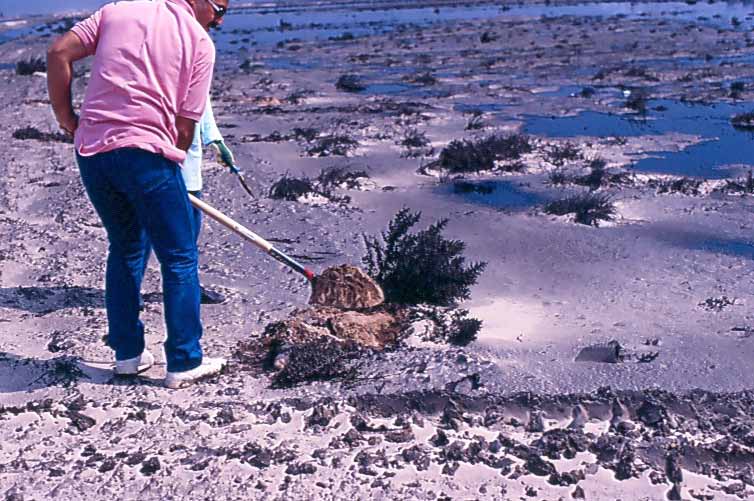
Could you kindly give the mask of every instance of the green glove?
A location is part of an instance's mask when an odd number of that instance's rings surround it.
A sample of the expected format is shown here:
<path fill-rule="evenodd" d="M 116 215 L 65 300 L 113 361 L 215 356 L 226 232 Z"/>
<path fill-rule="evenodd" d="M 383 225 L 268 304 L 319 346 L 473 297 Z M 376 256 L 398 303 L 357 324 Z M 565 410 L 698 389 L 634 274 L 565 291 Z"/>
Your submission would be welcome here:
<path fill-rule="evenodd" d="M 220 157 L 219 159 L 221 163 L 228 167 L 233 171 L 237 170 L 235 164 L 235 160 L 231 150 L 227 147 L 223 141 L 214 141 L 212 144 L 216 149 Z"/>

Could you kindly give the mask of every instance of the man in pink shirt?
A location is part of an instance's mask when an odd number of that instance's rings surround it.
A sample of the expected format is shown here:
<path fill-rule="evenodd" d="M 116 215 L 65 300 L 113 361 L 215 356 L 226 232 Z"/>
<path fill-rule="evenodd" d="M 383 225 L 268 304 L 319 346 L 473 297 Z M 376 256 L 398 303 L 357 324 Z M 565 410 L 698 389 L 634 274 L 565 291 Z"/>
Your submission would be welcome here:
<path fill-rule="evenodd" d="M 83 184 L 107 232 L 109 243 L 106 277 L 106 306 L 108 318 L 108 344 L 115 352 L 115 373 L 133 375 L 150 367 L 155 359 L 145 347 L 144 326 L 138 316 L 144 249 L 150 240 L 161 265 L 167 338 L 165 348 L 167 363 L 166 387 L 177 388 L 220 370 L 226 361 L 203 357 L 200 340 L 202 334 L 196 249 L 190 204 L 179 166 L 193 140 L 195 126 L 205 109 L 216 53 L 206 30 L 220 22 L 227 9 L 229 0 L 138 0 L 109 4 L 53 42 L 48 51 L 48 89 L 53 109 L 61 128 L 74 136 L 77 159 Z M 73 110 L 71 99 L 72 63 L 90 55 L 95 57 L 80 117 Z"/>

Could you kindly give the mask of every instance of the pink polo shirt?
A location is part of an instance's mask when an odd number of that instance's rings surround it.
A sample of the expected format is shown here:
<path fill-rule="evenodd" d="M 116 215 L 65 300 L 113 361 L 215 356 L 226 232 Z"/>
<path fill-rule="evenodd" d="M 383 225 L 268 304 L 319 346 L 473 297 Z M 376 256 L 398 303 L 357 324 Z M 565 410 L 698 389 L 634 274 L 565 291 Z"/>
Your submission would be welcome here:
<path fill-rule="evenodd" d="M 176 147 L 178 134 L 175 122 L 178 115 L 198 122 L 206 105 L 215 57 L 214 46 L 208 34 L 195 18 L 192 9 L 186 0 L 136 0 L 108 4 L 72 28 L 94 60 L 75 138 L 75 148 L 84 157 L 119 148 L 133 147 L 153 152 L 179 163 L 184 160 L 186 153 Z"/>

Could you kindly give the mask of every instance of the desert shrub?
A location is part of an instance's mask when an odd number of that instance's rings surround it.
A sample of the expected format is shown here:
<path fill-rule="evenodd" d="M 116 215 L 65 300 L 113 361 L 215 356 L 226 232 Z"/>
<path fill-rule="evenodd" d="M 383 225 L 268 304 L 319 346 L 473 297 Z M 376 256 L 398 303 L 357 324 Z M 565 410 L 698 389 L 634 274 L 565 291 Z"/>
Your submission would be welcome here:
<path fill-rule="evenodd" d="M 358 75 L 350 74 L 344 74 L 339 77 L 335 85 L 337 89 L 346 92 L 353 92 L 353 93 L 362 91 L 366 89 L 366 86 L 362 83 L 361 79 Z"/>
<path fill-rule="evenodd" d="M 483 115 L 479 112 L 475 112 L 467 122 L 466 127 L 465 125 L 465 130 L 478 130 L 484 128 Z"/>
<path fill-rule="evenodd" d="M 24 60 L 16 62 L 15 69 L 17 75 L 31 75 L 37 72 L 44 72 L 47 70 L 46 63 L 44 59 L 40 57 L 31 57 L 31 58 Z"/>
<path fill-rule="evenodd" d="M 286 174 L 279 180 L 272 185 L 269 193 L 269 197 L 274 199 L 294 201 L 304 195 L 311 193 L 317 193 L 311 180 L 307 178 L 294 178 L 290 177 Z"/>
<path fill-rule="evenodd" d="M 637 112 L 642 114 L 646 113 L 649 99 L 649 93 L 645 89 L 641 88 L 635 88 L 637 89 L 632 89 L 625 103 L 625 107 L 633 110 Z"/>
<path fill-rule="evenodd" d="M 50 133 L 40 131 L 34 127 L 25 127 L 20 129 L 15 130 L 12 135 L 13 139 L 26 140 L 36 140 L 44 142 L 55 142 L 72 143 L 73 139 L 69 136 L 60 132 Z"/>
<path fill-rule="evenodd" d="M 588 174 L 574 178 L 574 182 L 579 185 L 586 186 L 593 191 L 601 187 L 606 180 L 607 174 L 605 169 L 606 165 L 606 161 L 602 159 L 598 158 L 589 162 L 590 173 Z"/>
<path fill-rule="evenodd" d="M 367 253 L 362 259 L 367 271 L 383 288 L 387 301 L 399 304 L 427 304 L 447 306 L 470 297 L 470 289 L 487 265 L 482 261 L 465 266 L 464 241 L 446 239 L 442 233 L 448 223 L 448 219 L 443 219 L 416 233 L 410 233 L 411 228 L 421 219 L 421 212 L 412 213 L 409 209 L 405 208 L 398 212 L 390 222 L 387 231 L 380 234 L 381 238 L 364 236 Z"/>
<path fill-rule="evenodd" d="M 296 127 L 292 129 L 292 135 L 297 139 L 302 139 L 306 141 L 311 141 L 317 138 L 320 132 L 315 128 L 304 128 Z"/>
<path fill-rule="evenodd" d="M 571 178 L 566 172 L 563 168 L 556 168 L 549 171 L 548 176 L 548 180 L 550 184 L 555 185 L 563 185 L 568 184 L 571 180 Z"/>
<path fill-rule="evenodd" d="M 360 187 L 359 179 L 369 178 L 369 174 L 365 170 L 356 171 L 352 171 L 345 167 L 333 167 L 322 170 L 316 179 L 320 191 L 324 193 L 329 193 L 332 189 L 345 186 L 345 187 L 351 189 Z"/>
<path fill-rule="evenodd" d="M 485 31 L 480 37 L 480 43 L 488 43 L 492 42 L 496 40 L 496 38 L 494 35 L 487 31 Z"/>
<path fill-rule="evenodd" d="M 463 314 L 457 318 L 454 318 L 452 326 L 447 335 L 448 341 L 452 344 L 464 347 L 476 339 L 482 325 L 482 321 L 475 318 L 467 318 L 468 310 L 460 310 Z"/>
<path fill-rule="evenodd" d="M 562 144 L 556 144 L 550 147 L 547 152 L 548 160 L 554 165 L 561 167 L 567 162 L 572 161 L 580 160 L 582 157 L 581 153 L 577 146 L 569 142 Z"/>
<path fill-rule="evenodd" d="M 359 145 L 357 141 L 347 136 L 341 135 L 332 135 L 319 138 L 317 142 L 306 152 L 311 156 L 327 157 L 328 156 L 347 156 L 349 152 L 356 148 Z"/>
<path fill-rule="evenodd" d="M 658 194 L 667 194 L 678 193 L 695 196 L 700 194 L 700 188 L 703 182 L 702 180 L 684 177 L 682 178 L 667 180 L 651 180 L 648 182 L 648 186 L 655 188 Z"/>
<path fill-rule="evenodd" d="M 402 79 L 409 83 L 426 86 L 431 86 L 437 84 L 437 79 L 429 72 L 425 72 L 406 76 Z"/>
<path fill-rule="evenodd" d="M 754 179 L 751 169 L 743 180 L 730 180 L 726 181 L 726 185 L 723 187 L 723 191 L 739 193 L 750 194 L 754 194 Z"/>
<path fill-rule="evenodd" d="M 532 152 L 532 147 L 527 136 L 517 134 L 508 136 L 492 135 L 479 141 L 461 140 L 454 140 L 441 151 L 439 162 L 440 166 L 452 173 L 473 172 L 495 169 L 495 161 L 504 160 L 518 160 L 522 154 Z"/>
<path fill-rule="evenodd" d="M 426 305 L 420 305 L 410 309 L 409 319 L 413 322 L 428 320 L 432 323 L 432 328 L 416 333 L 424 340 L 435 342 L 445 342 L 459 346 L 466 346 L 477 338 L 478 333 L 481 329 L 482 321 L 469 317 L 469 311 L 464 309 L 442 307 Z"/>
<path fill-rule="evenodd" d="M 740 97 L 740 94 L 744 92 L 746 87 L 744 82 L 738 81 L 731 83 L 729 97 L 736 99 Z"/>
<path fill-rule="evenodd" d="M 657 77 L 649 72 L 646 68 L 640 67 L 633 67 L 628 69 L 624 74 L 629 77 L 640 78 L 651 81 L 658 81 Z"/>
<path fill-rule="evenodd" d="M 400 144 L 407 147 L 412 148 L 421 148 L 426 146 L 429 144 L 429 140 L 424 132 L 419 131 L 415 129 L 410 129 L 405 132 Z"/>
<path fill-rule="evenodd" d="M 592 193 L 581 194 L 548 203 L 543 209 L 546 213 L 560 216 L 570 214 L 574 214 L 575 218 L 575 222 L 587 225 L 599 226 L 600 221 L 610 221 L 614 219 L 616 214 L 615 206 L 608 195 Z"/>
<path fill-rule="evenodd" d="M 331 41 L 350 41 L 355 39 L 355 36 L 350 32 L 345 32 L 341 34 L 341 35 L 329 37 L 330 42 Z"/>
<path fill-rule="evenodd" d="M 301 90 L 297 90 L 293 92 L 284 98 L 284 101 L 291 104 L 299 104 L 309 96 L 313 94 L 310 90 L 303 89 Z"/>
<path fill-rule="evenodd" d="M 747 113 L 737 114 L 731 118 L 731 122 L 733 126 L 738 129 L 750 130 L 754 130 L 754 112 L 745 112 Z"/>

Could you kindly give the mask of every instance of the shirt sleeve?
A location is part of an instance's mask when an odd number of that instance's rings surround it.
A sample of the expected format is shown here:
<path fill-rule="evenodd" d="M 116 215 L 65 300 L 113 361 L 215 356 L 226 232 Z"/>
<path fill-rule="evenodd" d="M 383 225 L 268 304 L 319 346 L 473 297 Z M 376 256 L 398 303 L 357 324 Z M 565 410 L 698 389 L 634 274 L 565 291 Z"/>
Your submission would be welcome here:
<path fill-rule="evenodd" d="M 209 97 L 208 97 L 205 110 L 200 122 L 201 136 L 204 146 L 216 141 L 223 141 L 223 138 L 216 124 L 216 123 L 212 107 Z"/>
<path fill-rule="evenodd" d="M 93 55 L 96 50 L 99 37 L 99 28 L 102 16 L 103 9 L 100 9 L 92 15 L 72 27 L 71 30 L 80 40 L 84 46 L 87 53 L 87 55 Z"/>
<path fill-rule="evenodd" d="M 211 41 L 208 37 L 203 39 L 199 42 L 191 70 L 188 91 L 184 100 L 179 107 L 178 116 L 199 122 L 205 109 L 208 97 L 213 71 L 215 55 L 215 49 Z"/>

